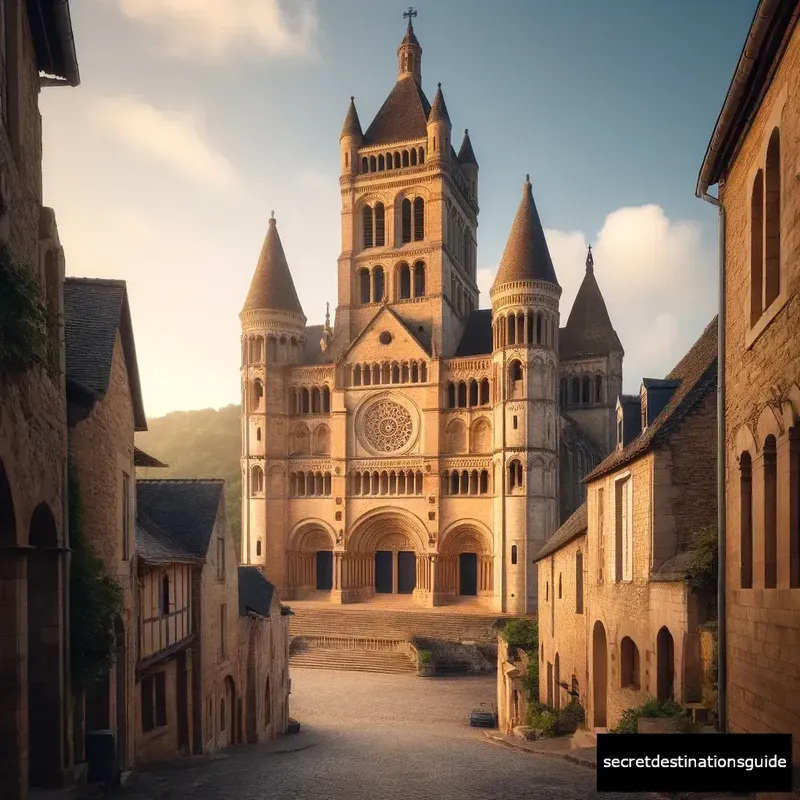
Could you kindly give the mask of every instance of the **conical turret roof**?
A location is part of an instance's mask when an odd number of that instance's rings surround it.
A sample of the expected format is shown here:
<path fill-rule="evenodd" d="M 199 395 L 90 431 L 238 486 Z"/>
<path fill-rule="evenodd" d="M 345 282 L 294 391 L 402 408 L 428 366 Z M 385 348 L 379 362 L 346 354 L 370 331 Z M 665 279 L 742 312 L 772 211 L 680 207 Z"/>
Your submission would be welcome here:
<path fill-rule="evenodd" d="M 522 197 L 492 289 L 507 283 L 518 281 L 536 280 L 549 282 L 559 286 L 544 233 L 532 194 L 530 179 L 527 175 Z"/>
<path fill-rule="evenodd" d="M 340 137 L 340 139 L 346 136 L 351 136 L 364 137 L 355 105 L 353 96 L 350 96 L 350 102 Z"/>
<path fill-rule="evenodd" d="M 439 82 L 437 89 L 428 118 L 428 123 L 444 121 L 450 124 L 450 120 L 440 83 Z"/>
<path fill-rule="evenodd" d="M 274 212 L 269 221 L 269 226 L 242 313 L 257 310 L 280 310 L 304 314 L 301 306 L 277 229 Z"/>
<path fill-rule="evenodd" d="M 595 276 L 593 254 L 589 246 L 586 262 L 586 274 L 574 301 L 566 326 L 560 333 L 560 354 L 562 358 L 572 358 L 595 355 L 603 355 L 613 352 L 624 353 L 623 347 L 610 319 L 605 302 Z"/>
<path fill-rule="evenodd" d="M 477 167 L 478 166 L 467 128 L 465 131 L 461 146 L 458 153 L 458 161 L 462 164 L 471 164 Z"/>

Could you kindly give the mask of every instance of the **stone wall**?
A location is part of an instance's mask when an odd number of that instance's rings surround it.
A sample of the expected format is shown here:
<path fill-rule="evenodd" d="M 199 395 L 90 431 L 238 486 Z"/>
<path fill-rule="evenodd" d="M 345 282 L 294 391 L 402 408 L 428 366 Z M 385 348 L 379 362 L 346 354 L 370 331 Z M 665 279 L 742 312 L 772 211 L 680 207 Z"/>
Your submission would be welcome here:
<path fill-rule="evenodd" d="M 797 175 L 800 170 L 800 91 L 800 32 L 796 29 L 724 183 L 720 195 L 726 211 L 726 358 L 727 540 L 728 720 L 732 732 L 793 732 L 795 760 L 800 760 L 800 613 L 797 606 L 799 546 L 789 533 L 797 530 L 797 420 L 800 416 L 800 351 L 797 346 L 797 331 L 800 327 L 800 197 L 797 191 Z M 753 326 L 750 318 L 751 198 L 757 170 L 765 170 L 768 141 L 775 127 L 780 129 L 780 296 Z M 770 588 L 765 585 L 764 490 L 764 445 L 768 435 L 774 435 L 777 443 L 777 586 Z M 742 588 L 740 533 L 742 526 L 739 457 L 747 451 L 752 460 L 752 512 L 753 576 L 751 588 Z"/>

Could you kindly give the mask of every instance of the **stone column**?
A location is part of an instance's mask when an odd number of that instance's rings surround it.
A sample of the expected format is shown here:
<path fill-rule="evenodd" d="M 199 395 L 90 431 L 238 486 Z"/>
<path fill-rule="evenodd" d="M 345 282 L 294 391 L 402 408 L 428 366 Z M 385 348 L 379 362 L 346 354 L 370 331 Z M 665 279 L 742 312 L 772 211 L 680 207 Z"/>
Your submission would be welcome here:
<path fill-rule="evenodd" d="M 431 607 L 435 607 L 437 604 L 437 593 L 438 589 L 437 582 L 437 568 L 438 554 L 431 554 L 429 557 L 429 579 L 430 603 Z"/>

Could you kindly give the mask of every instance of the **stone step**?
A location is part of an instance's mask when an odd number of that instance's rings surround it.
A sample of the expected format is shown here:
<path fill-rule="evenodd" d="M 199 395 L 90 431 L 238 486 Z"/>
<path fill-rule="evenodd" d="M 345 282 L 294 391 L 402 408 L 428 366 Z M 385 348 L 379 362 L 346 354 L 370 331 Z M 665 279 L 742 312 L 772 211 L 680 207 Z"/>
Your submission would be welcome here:
<path fill-rule="evenodd" d="M 300 651 L 290 657 L 290 667 L 309 669 L 321 669 L 347 671 L 357 671 L 383 673 L 406 673 L 415 671 L 415 666 L 409 657 L 399 653 L 387 653 L 368 651 L 313 648 L 309 650 Z"/>

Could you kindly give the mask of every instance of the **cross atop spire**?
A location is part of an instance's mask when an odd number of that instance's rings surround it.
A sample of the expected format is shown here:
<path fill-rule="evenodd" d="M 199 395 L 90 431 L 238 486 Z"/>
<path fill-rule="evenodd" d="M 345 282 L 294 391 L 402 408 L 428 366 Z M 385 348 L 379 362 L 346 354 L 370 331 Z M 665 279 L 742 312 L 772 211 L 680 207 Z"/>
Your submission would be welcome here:
<path fill-rule="evenodd" d="M 412 6 L 409 6 L 408 10 L 403 13 L 403 18 L 408 20 L 408 30 L 413 32 L 412 18 L 417 17 L 418 13 Z"/>
<path fill-rule="evenodd" d="M 592 272 L 594 264 L 592 252 L 592 245 L 588 245 L 588 251 L 586 261 L 585 263 L 587 272 Z"/>

